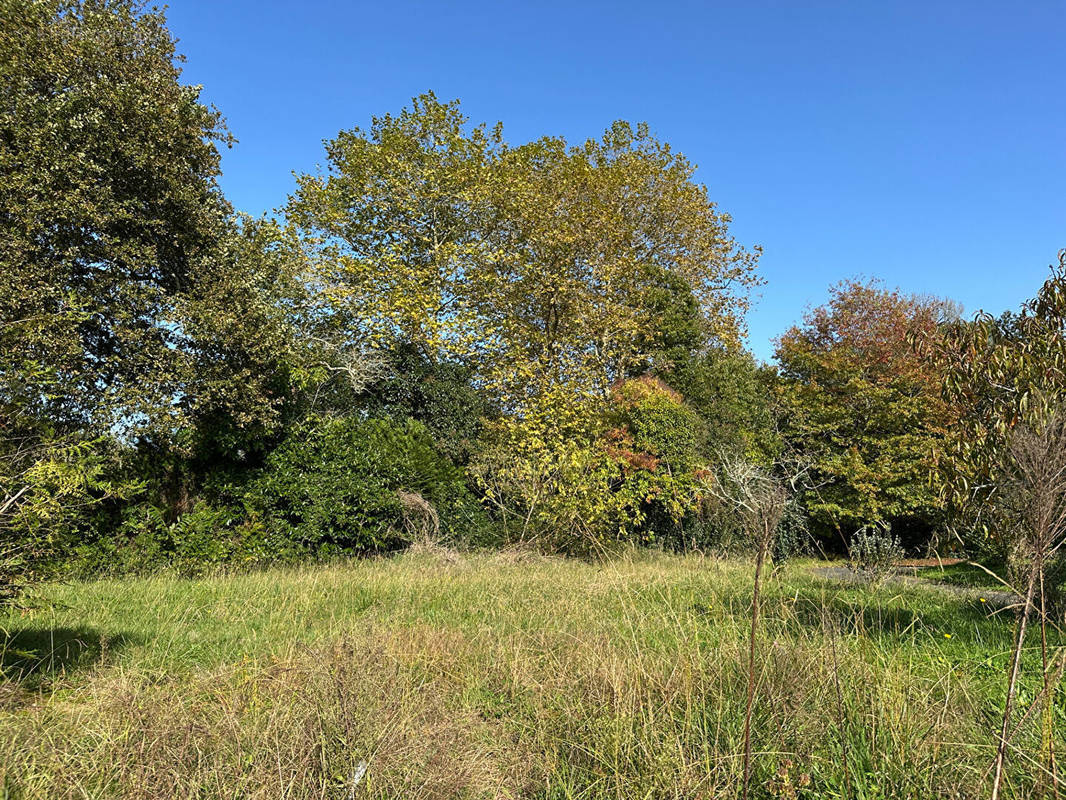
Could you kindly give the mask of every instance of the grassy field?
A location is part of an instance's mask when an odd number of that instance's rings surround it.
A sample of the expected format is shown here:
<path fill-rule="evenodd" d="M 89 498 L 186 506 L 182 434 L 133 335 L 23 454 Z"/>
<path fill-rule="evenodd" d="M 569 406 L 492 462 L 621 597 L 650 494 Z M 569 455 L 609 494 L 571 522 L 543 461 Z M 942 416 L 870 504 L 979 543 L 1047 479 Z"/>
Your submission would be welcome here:
<path fill-rule="evenodd" d="M 745 561 L 642 555 L 597 564 L 517 554 L 473 555 L 426 552 L 388 559 L 194 580 L 164 577 L 46 586 L 32 608 L 2 617 L 5 677 L 0 690 L 0 796 L 26 798 L 726 798 L 739 796 L 752 570 Z M 1012 623 L 973 596 L 935 587 L 846 585 L 821 577 L 814 562 L 790 562 L 769 579 L 758 647 L 753 798 L 969 798 L 986 794 Z M 1030 797 L 1040 772 L 1040 712 L 1021 723 L 1010 765 L 1008 797 Z M 1028 652 L 1021 708 L 1033 702 L 1040 679 L 1039 653 Z"/>

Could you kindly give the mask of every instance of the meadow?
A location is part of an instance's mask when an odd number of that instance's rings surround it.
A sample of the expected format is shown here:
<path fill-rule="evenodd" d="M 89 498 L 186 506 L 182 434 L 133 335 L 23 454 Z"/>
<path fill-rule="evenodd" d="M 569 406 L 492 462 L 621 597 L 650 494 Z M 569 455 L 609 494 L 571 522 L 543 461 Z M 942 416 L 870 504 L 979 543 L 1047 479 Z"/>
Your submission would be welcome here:
<path fill-rule="evenodd" d="M 46 585 L 1 619 L 4 675 L 0 690 L 0 795 L 7 798 L 712 798 L 739 797 L 753 567 L 746 560 L 636 552 L 604 562 L 545 557 L 519 551 L 476 555 L 425 548 L 402 556 L 190 579 L 167 576 Z M 757 644 L 753 798 L 970 798 L 987 792 L 1014 618 L 982 598 L 981 589 L 887 582 L 879 585 L 833 580 L 818 561 L 795 560 L 776 567 L 766 582 Z M 1007 797 L 1031 797 L 1040 774 L 1040 717 L 1030 706 L 1040 687 L 1039 651 L 1030 648 L 1019 694 L 1020 709 L 1005 788 Z"/>

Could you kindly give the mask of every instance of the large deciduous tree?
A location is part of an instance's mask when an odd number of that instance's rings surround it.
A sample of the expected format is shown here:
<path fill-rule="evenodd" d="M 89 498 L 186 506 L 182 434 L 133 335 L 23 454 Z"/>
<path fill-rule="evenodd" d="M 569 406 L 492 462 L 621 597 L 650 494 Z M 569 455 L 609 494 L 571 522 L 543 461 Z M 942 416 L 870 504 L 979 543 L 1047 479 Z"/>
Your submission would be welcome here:
<path fill-rule="evenodd" d="M 458 357 L 475 363 L 482 381 L 493 387 L 502 403 L 517 408 L 564 385 L 577 394 L 607 398 L 610 386 L 637 362 L 658 320 L 644 297 L 665 273 L 684 283 L 696 299 L 705 328 L 725 341 L 737 341 L 757 255 L 738 246 L 728 234 L 728 216 L 719 212 L 693 177 L 694 167 L 642 127 L 617 122 L 603 137 L 573 148 L 561 139 L 547 138 L 513 148 L 503 141 L 501 128 L 471 127 L 455 102 L 445 104 L 426 94 L 397 115 L 374 118 L 369 130 L 348 130 L 326 145 L 330 164 L 326 174 L 302 176 L 286 211 L 315 256 L 317 285 L 338 316 L 346 318 L 353 339 L 371 348 L 397 340 L 420 347 L 432 358 Z"/>
<path fill-rule="evenodd" d="M 953 416 L 950 406 L 942 400 L 939 389 L 940 376 L 933 361 L 923 356 L 914 345 L 915 336 L 934 336 L 944 322 L 957 316 L 955 305 L 940 299 L 904 295 L 873 282 L 847 281 L 833 288 L 828 303 L 809 312 L 802 323 L 786 332 L 777 343 L 776 357 L 780 366 L 784 436 L 810 466 L 810 490 L 804 500 L 813 518 L 828 529 L 844 534 L 866 525 L 887 522 L 923 535 L 942 521 L 937 484 L 931 479 L 935 445 L 942 439 Z"/>
<path fill-rule="evenodd" d="M 501 143 L 499 129 L 470 128 L 456 103 L 443 104 L 430 93 L 415 100 L 412 107 L 394 115 L 373 118 L 369 129 L 345 130 L 327 144 L 328 170 L 324 175 L 299 175 L 297 189 L 285 212 L 314 255 L 316 289 L 352 346 L 370 350 L 391 348 L 396 342 L 408 343 L 431 357 L 468 356 L 486 336 L 470 295 L 471 276 L 488 262 L 484 232 L 487 218 L 485 186 Z"/>
<path fill-rule="evenodd" d="M 182 85 L 173 42 L 160 13 L 140 13 L 135 2 L 60 2 L 56 0 L 9 0 L 0 7 L 0 301 L 3 397 L 20 396 L 20 407 L 52 420 L 105 429 L 172 397 L 176 298 L 194 283 L 201 260 L 214 249 L 225 229 L 228 207 L 216 185 L 220 157 L 215 144 L 228 140 L 219 113 L 199 101 L 199 87 Z"/>
<path fill-rule="evenodd" d="M 694 166 L 650 134 L 646 126 L 617 122 L 602 137 L 571 148 L 561 139 L 544 139 L 503 152 L 491 186 L 493 219 L 488 235 L 493 260 L 474 276 L 474 293 L 481 315 L 490 321 L 500 349 L 492 363 L 501 387 L 533 387 L 534 392 L 556 385 L 569 385 L 575 391 L 605 398 L 614 382 L 645 361 L 661 323 L 653 298 L 663 284 L 681 284 L 695 301 L 703 335 L 734 344 L 740 337 L 748 290 L 757 283 L 754 270 L 757 255 L 738 246 L 728 233 L 729 216 L 719 212 L 703 186 L 692 181 Z"/>

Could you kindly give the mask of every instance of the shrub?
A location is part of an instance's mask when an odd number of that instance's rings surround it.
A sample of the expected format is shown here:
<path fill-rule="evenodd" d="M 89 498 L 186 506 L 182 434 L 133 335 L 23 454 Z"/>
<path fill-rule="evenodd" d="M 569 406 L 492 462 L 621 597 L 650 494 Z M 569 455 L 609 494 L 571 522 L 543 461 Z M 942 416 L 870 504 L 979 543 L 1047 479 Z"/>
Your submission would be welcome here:
<path fill-rule="evenodd" d="M 485 496 L 501 518 L 508 537 L 565 552 L 597 552 L 620 541 L 670 543 L 685 540 L 684 520 L 698 508 L 704 475 L 698 450 L 700 419 L 675 392 L 656 379 L 647 376 L 618 383 L 606 404 L 594 399 L 579 402 L 564 392 L 539 398 L 523 417 L 497 420 L 488 426 L 483 449 L 471 468 Z"/>
<path fill-rule="evenodd" d="M 617 490 L 622 476 L 620 466 L 606 451 L 601 441 L 580 426 L 566 424 L 560 418 L 587 421 L 584 417 L 567 414 L 568 408 L 561 404 L 559 417 L 545 413 L 532 414 L 521 420 L 510 419 L 500 420 L 489 426 L 485 443 L 471 469 L 487 503 L 494 509 L 507 539 L 559 552 L 584 553 L 599 551 L 608 543 L 621 538 L 629 520 L 638 514 L 628 497 Z"/>
<path fill-rule="evenodd" d="M 707 473 L 700 451 L 700 443 L 704 437 L 704 424 L 698 414 L 687 405 L 681 395 L 654 377 L 645 376 L 620 383 L 613 388 L 607 419 L 611 427 L 608 433 L 608 452 L 621 463 L 623 479 L 618 489 L 627 493 L 640 512 L 634 523 L 640 523 L 639 539 L 669 543 L 683 543 L 692 539 L 696 530 L 704 530 L 697 513 L 700 503 L 700 486 Z"/>
<path fill-rule="evenodd" d="M 65 574 L 88 577 L 97 575 L 138 573 L 170 568 L 186 575 L 194 575 L 221 565 L 266 563 L 292 561 L 305 555 L 305 550 L 268 527 L 258 515 L 238 506 L 215 505 L 200 499 L 187 511 L 168 523 L 165 509 L 150 503 L 141 503 L 125 509 L 118 529 L 112 534 L 89 540 L 73 548 L 68 557 L 58 565 L 58 571 Z"/>
<path fill-rule="evenodd" d="M 887 577 L 894 564 L 905 556 L 898 538 L 892 533 L 890 525 L 886 524 L 863 526 L 854 533 L 849 544 L 849 559 L 854 570 L 872 580 L 880 580 Z"/>
<path fill-rule="evenodd" d="M 634 449 L 654 459 L 656 464 L 665 462 L 672 472 L 692 471 L 697 466 L 699 459 L 698 447 L 701 437 L 702 421 L 696 412 L 686 405 L 681 395 L 653 377 L 646 376 L 618 383 L 613 390 L 608 418 L 614 427 L 624 430 L 630 438 Z"/>
<path fill-rule="evenodd" d="M 312 419 L 299 426 L 268 456 L 263 474 L 253 482 L 247 499 L 250 509 L 261 512 L 267 524 L 294 544 L 322 556 L 337 552 L 371 553 L 396 549 L 405 544 L 404 511 L 398 492 L 417 493 L 437 511 L 442 539 L 476 541 L 488 535 L 485 516 L 463 481 L 462 471 L 436 449 L 431 435 L 421 423 L 411 420 L 334 418 Z"/>
<path fill-rule="evenodd" d="M 125 501 L 142 490 L 143 485 L 115 468 L 119 456 L 106 440 L 34 440 L 27 438 L 30 442 L 16 452 L 0 449 L 0 500 L 0 606 L 11 601 L 37 581 L 49 577 L 55 571 L 56 563 L 67 556 L 70 549 L 109 507 Z"/>

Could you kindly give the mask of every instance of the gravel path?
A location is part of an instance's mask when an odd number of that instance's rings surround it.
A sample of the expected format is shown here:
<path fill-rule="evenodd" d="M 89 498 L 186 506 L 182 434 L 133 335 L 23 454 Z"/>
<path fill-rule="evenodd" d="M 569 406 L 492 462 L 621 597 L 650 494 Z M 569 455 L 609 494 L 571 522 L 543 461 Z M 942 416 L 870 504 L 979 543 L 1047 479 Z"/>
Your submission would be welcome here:
<path fill-rule="evenodd" d="M 898 568 L 886 579 L 888 582 L 921 587 L 946 592 L 978 601 L 983 597 L 991 607 L 1004 608 L 1021 601 L 1021 597 L 1011 592 L 1003 590 L 981 589 L 954 585 L 916 576 L 912 568 Z M 825 566 L 816 568 L 812 571 L 816 576 L 846 583 L 865 583 L 869 581 L 866 577 L 846 566 Z"/>

